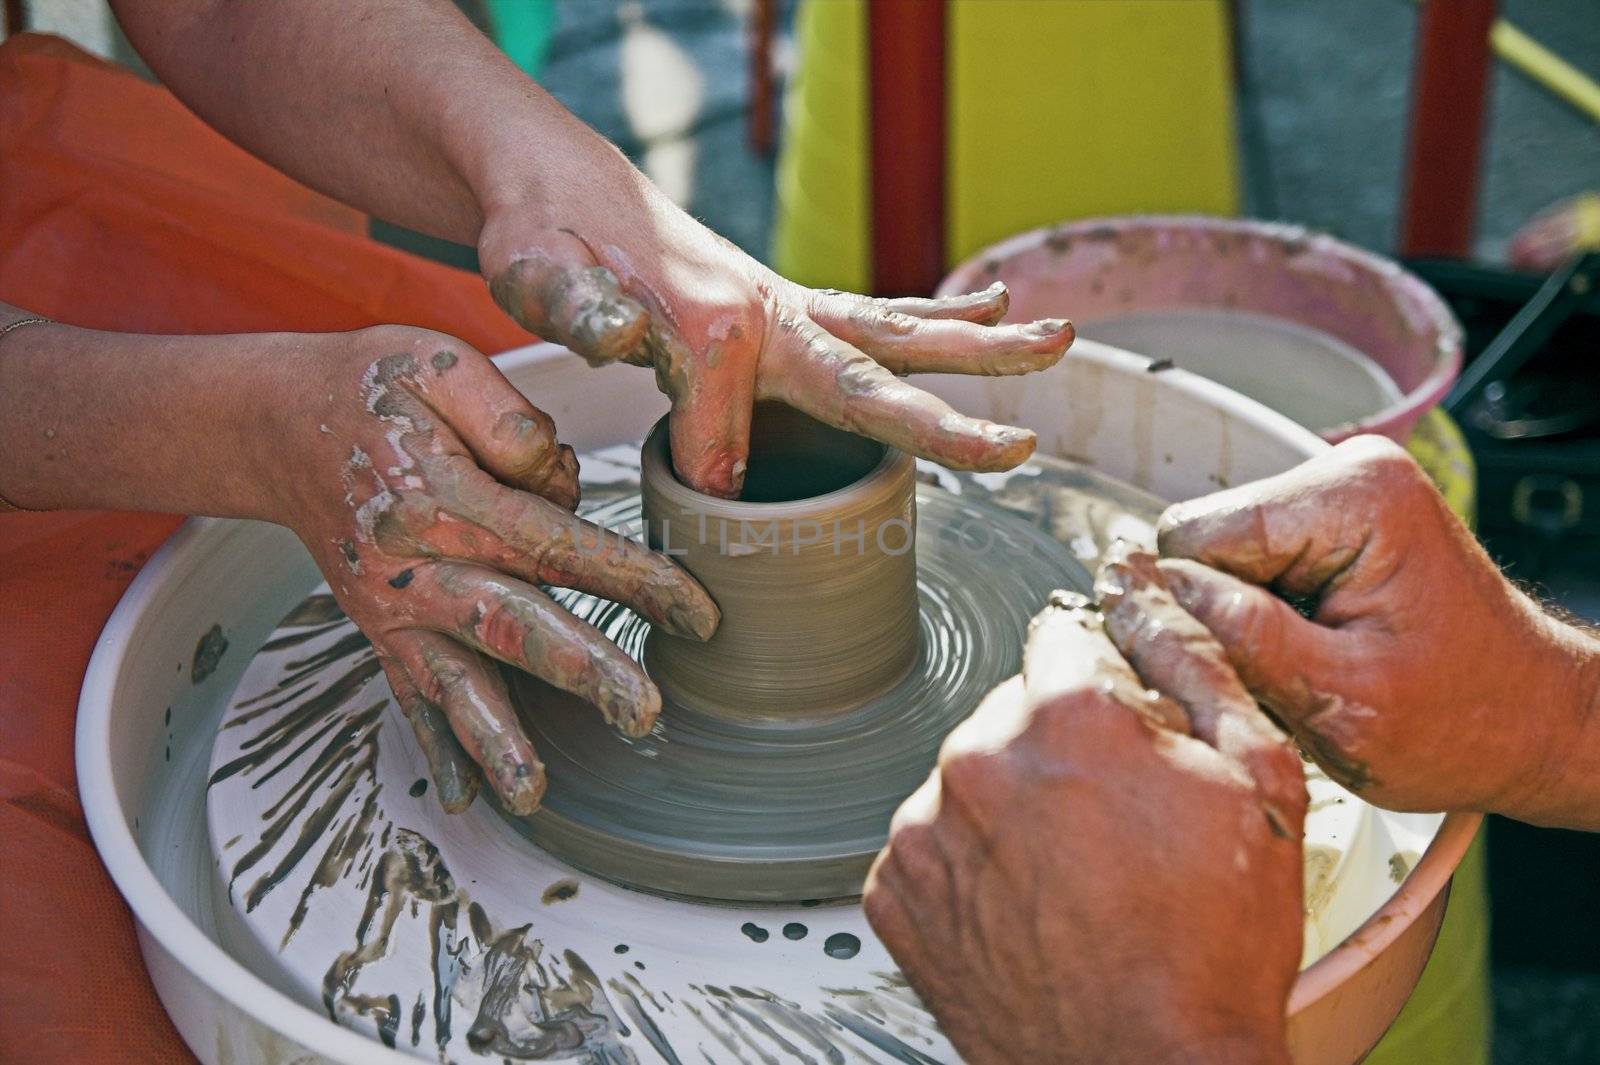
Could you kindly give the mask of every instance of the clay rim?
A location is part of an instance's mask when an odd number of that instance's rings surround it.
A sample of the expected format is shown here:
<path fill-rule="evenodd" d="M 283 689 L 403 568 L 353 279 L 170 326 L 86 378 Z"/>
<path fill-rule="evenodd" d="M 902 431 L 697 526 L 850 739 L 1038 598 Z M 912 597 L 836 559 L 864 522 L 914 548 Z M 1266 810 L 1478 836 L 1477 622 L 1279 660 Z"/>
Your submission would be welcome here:
<path fill-rule="evenodd" d="M 186 557 L 204 554 L 208 539 L 235 523 L 226 519 L 190 518 L 161 546 L 126 590 L 97 641 L 79 698 L 75 758 L 84 815 L 96 850 L 136 920 L 142 951 L 147 954 L 152 943 L 205 985 L 211 994 L 298 1045 L 345 1062 L 397 1065 L 417 1060 L 332 1021 L 273 987 L 207 936 L 173 900 L 145 858 L 128 822 L 120 816 L 119 773 L 108 744 L 95 744 L 95 737 L 108 735 L 118 666 L 134 635 L 140 614 L 174 590 L 162 586 L 171 572 L 183 570 Z M 1482 823 L 1481 813 L 1449 813 L 1414 870 L 1382 906 L 1322 958 L 1297 974 L 1285 1012 L 1290 1018 L 1338 991 L 1387 950 L 1444 891 Z"/>
<path fill-rule="evenodd" d="M 1427 317 L 1436 333 L 1432 366 L 1415 387 L 1404 393 L 1401 399 L 1356 421 L 1314 430 L 1331 444 L 1368 431 L 1388 435 L 1406 432 L 1447 394 L 1459 376 L 1463 360 L 1464 330 L 1449 307 L 1431 286 L 1396 262 L 1331 236 L 1291 224 L 1223 218 L 1204 215 L 1130 215 L 1093 218 L 1032 229 L 980 249 L 955 267 L 941 282 L 934 296 L 943 297 L 977 291 L 996 278 L 989 267 L 1007 262 L 1045 246 L 1048 240 L 1084 235 L 1096 229 L 1202 231 L 1243 236 L 1279 244 L 1298 243 L 1361 272 L 1381 278 L 1397 304 L 1407 304 Z"/>
<path fill-rule="evenodd" d="M 1448 886 L 1456 869 L 1476 837 L 1484 815 L 1474 812 L 1447 813 L 1434 838 L 1415 867 L 1393 894 L 1359 927 L 1316 962 L 1299 973 L 1292 987 L 1286 1013 L 1291 1017 L 1344 988 L 1360 972 L 1374 962 L 1406 932 Z M 1431 943 L 1427 957 L 1433 956 Z"/>
<path fill-rule="evenodd" d="M 122 798 L 138 786 L 113 758 L 110 744 L 113 704 L 129 664 L 126 654 L 147 611 L 158 609 L 184 586 L 187 572 L 236 521 L 191 517 L 155 552 L 121 597 L 97 639 L 80 688 L 74 756 L 83 813 L 97 852 L 137 923 L 141 952 L 148 963 L 153 948 L 202 985 L 208 1010 L 225 1005 L 299 1046 L 341 1062 L 377 1065 L 414 1065 L 416 1059 L 330 1021 L 325 1014 L 287 996 L 232 957 L 191 920 L 165 888 L 134 837 Z M 1367 932 L 1415 882 L 1422 899 L 1396 913 L 1421 913 L 1444 888 L 1481 822 L 1481 814 L 1455 814 L 1448 817 L 1416 868 L 1385 904 L 1321 960 L 1297 975 L 1286 1014 L 1293 1015 L 1335 991 L 1401 934 L 1400 921 L 1385 922 L 1393 932 L 1367 937 Z M 1246 425 L 1264 429 L 1303 448 L 1305 458 L 1326 450 L 1327 444 L 1311 431 L 1268 408 L 1203 377 L 1178 369 L 1163 374 L 1165 387 L 1202 399 Z M 568 362 L 578 366 L 577 357 L 555 345 L 540 343 L 496 357 L 496 365 L 506 374 Z M 1144 373 L 1149 360 L 1102 345 L 1086 345 L 1078 359 L 1127 374 Z M 1359 936 L 1366 948 L 1357 960 L 1335 963 Z M 1465 838 L 1446 850 L 1438 845 L 1445 832 L 1464 832 Z"/>
<path fill-rule="evenodd" d="M 802 520 L 827 516 L 861 498 L 869 498 L 895 476 L 901 467 L 915 461 L 906 453 L 884 445 L 882 458 L 866 474 L 844 487 L 819 495 L 781 502 L 753 502 L 725 499 L 701 493 L 683 484 L 672 469 L 668 437 L 668 416 L 664 416 L 651 430 L 641 450 L 641 485 L 648 478 L 654 491 L 684 509 L 698 512 L 709 518 L 736 520 Z"/>

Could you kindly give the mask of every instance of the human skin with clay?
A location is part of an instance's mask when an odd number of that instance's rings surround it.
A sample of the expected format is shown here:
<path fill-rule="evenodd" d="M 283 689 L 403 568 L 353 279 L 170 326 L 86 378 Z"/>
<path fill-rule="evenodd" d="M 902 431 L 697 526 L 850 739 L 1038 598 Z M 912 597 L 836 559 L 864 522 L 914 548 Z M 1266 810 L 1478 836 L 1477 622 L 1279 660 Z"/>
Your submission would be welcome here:
<path fill-rule="evenodd" d="M 1098 580 L 1099 611 L 1083 598 L 1060 592 L 1029 627 L 1022 674 L 998 688 L 947 739 L 932 777 L 899 810 L 865 887 L 865 914 L 951 1042 L 970 1062 L 1287 1062 L 1284 1009 L 1301 949 L 1301 835 L 1307 799 L 1299 758 L 1241 685 L 1219 644 L 1177 604 L 1155 575 L 1153 556 L 1136 554 L 1108 564 Z"/>
<path fill-rule="evenodd" d="M 1061 601 L 1034 622 L 1021 676 L 998 688 L 948 740 L 931 780 L 900 811 L 866 888 L 865 909 L 877 932 L 964 1056 L 974 1062 L 1286 1062 L 1284 1011 L 1299 959 L 1303 782 L 1280 728 L 1334 777 L 1372 803 L 1397 810 L 1482 810 L 1554 827 L 1600 829 L 1600 639 L 1549 614 L 1504 577 L 1402 448 L 1378 437 L 1358 437 L 1284 474 L 1171 507 L 1160 524 L 1161 558 L 1133 553 L 1111 559 L 1097 578 L 1098 614 Z"/>
<path fill-rule="evenodd" d="M 1221 641 L 1246 684 L 1332 777 L 1375 805 L 1397 810 L 1494 812 L 1534 824 L 1600 830 L 1600 641 L 1588 630 L 1555 617 L 1506 579 L 1403 448 L 1372 435 L 1344 442 L 1327 454 L 1273 478 L 1178 505 L 1165 514 L 1160 527 L 1161 575 L 1178 599 Z"/>
<path fill-rule="evenodd" d="M 1054 364 L 1074 337 L 1065 320 L 998 326 L 1009 302 L 1003 286 L 946 300 L 881 299 L 803 288 L 773 274 L 674 206 L 613 147 L 544 93 L 445 0 L 118 0 L 114 10 L 135 47 L 175 94 L 228 137 L 298 179 L 359 208 L 434 235 L 476 246 L 493 298 L 522 325 L 597 364 L 620 360 L 650 368 L 671 402 L 674 470 L 691 487 L 725 497 L 739 494 L 754 401 L 771 399 L 958 469 L 1008 470 L 1033 453 L 1033 433 L 964 416 L 898 376 L 915 371 L 1013 375 Z M 482 773 L 511 811 L 531 813 L 545 789 L 544 772 L 486 655 L 525 669 L 589 699 L 621 730 L 647 732 L 660 709 L 660 694 L 640 669 L 600 634 L 555 607 L 535 583 L 578 587 L 628 604 L 668 630 L 704 639 L 718 624 L 714 603 L 678 566 L 565 515 L 577 502 L 576 462 L 548 418 L 521 398 L 483 356 L 452 338 L 417 330 L 379 329 L 335 337 L 147 338 L 27 326 L 0 340 L 0 375 L 23 386 L 0 394 L 0 431 L 7 442 L 0 494 L 25 508 L 116 507 L 269 518 L 299 532 L 349 615 L 371 639 L 425 750 L 446 809 L 470 804 Z M 284 356 L 299 374 L 249 370 L 248 359 Z M 60 404 L 123 413 L 90 425 Z M 70 366 L 49 357 L 60 343 L 86 349 Z M 241 449 L 206 447 L 208 428 Z M 221 460 L 245 455 L 251 477 Z M 240 395 L 271 410 L 241 409 Z M 0 326 L 27 313 L 7 308 Z"/>
<path fill-rule="evenodd" d="M 689 638 L 707 638 L 719 622 L 715 603 L 683 569 L 632 541 L 576 519 L 577 467 L 548 417 L 528 403 L 484 356 L 456 339 L 427 330 L 390 326 L 343 333 L 144 337 L 35 322 L 0 337 L 0 481 L 9 501 L 29 509 L 136 509 L 262 519 L 286 525 L 304 541 L 343 609 L 369 638 L 430 764 L 442 805 L 456 811 L 473 801 L 482 773 L 506 807 L 525 814 L 536 808 L 545 786 L 543 768 L 520 727 L 492 657 L 591 701 L 614 726 L 634 736 L 648 731 L 660 709 L 660 694 L 636 663 L 593 628 L 560 609 L 537 585 L 575 587 L 627 604 L 658 625 Z M 0 327 L 22 315 L 0 306 Z"/>
<path fill-rule="evenodd" d="M 1003 286 L 946 300 L 880 299 L 801 287 L 771 272 L 680 210 L 608 143 L 539 88 L 446 0 L 115 0 L 118 18 L 139 53 L 178 97 L 229 138 L 306 184 L 393 222 L 478 248 L 481 270 L 499 304 L 524 327 L 597 363 L 624 361 L 651 368 L 672 405 L 671 448 L 675 470 L 688 486 L 718 496 L 737 496 L 747 463 L 751 404 L 762 399 L 780 400 L 823 420 L 960 470 L 1009 470 L 1033 453 L 1034 433 L 965 416 L 899 377 L 916 371 L 1015 375 L 1054 364 L 1074 337 L 1065 319 L 999 326 L 1009 303 Z"/>

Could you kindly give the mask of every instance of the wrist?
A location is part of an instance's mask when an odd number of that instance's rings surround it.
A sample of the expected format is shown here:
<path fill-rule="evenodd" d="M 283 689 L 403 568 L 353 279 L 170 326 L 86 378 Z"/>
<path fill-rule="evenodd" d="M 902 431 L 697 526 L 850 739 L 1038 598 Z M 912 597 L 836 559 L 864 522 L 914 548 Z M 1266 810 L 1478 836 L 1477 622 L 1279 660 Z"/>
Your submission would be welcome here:
<path fill-rule="evenodd" d="M 1291 1059 L 1288 1051 L 1286 1035 L 1280 1026 L 1279 1030 L 1270 1032 L 1252 1032 L 1242 1031 L 1198 1036 L 1175 1047 L 1171 1051 L 1143 1059 L 1161 1065 L 1289 1065 Z"/>
<path fill-rule="evenodd" d="M 528 229 L 553 229 L 572 226 L 575 217 L 583 215 L 588 204 L 605 204 L 608 214 L 638 196 L 642 177 L 620 150 L 564 108 L 529 79 L 521 78 L 519 84 L 503 84 L 499 106 L 485 106 L 483 101 L 460 102 L 458 116 L 447 122 L 446 151 L 473 195 L 484 226 L 497 216 L 515 213 Z"/>
<path fill-rule="evenodd" d="M 1594 634 L 1544 615 L 1547 631 L 1540 672 L 1542 681 L 1525 699 L 1504 709 L 1530 736 L 1531 753 L 1521 777 L 1525 784 L 1492 811 L 1534 824 L 1583 829 L 1600 829 L 1600 641 Z"/>

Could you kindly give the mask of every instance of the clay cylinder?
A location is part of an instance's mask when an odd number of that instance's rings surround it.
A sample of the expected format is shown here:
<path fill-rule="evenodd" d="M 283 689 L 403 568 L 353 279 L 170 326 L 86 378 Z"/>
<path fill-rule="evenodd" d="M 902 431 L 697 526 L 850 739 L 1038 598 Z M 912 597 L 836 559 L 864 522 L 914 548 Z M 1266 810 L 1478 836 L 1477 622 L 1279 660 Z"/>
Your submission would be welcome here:
<path fill-rule="evenodd" d="M 691 711 L 750 724 L 777 724 L 847 711 L 890 689 L 908 674 L 918 655 L 919 631 L 916 577 L 914 463 L 909 455 L 822 424 L 781 404 L 757 404 L 752 424 L 751 451 L 741 500 L 722 500 L 693 491 L 677 480 L 671 465 L 666 418 L 657 424 L 643 447 L 641 480 L 642 505 L 650 546 L 671 556 L 700 580 L 723 612 L 718 633 L 703 643 L 652 630 L 645 647 L 645 665 L 668 699 Z"/>

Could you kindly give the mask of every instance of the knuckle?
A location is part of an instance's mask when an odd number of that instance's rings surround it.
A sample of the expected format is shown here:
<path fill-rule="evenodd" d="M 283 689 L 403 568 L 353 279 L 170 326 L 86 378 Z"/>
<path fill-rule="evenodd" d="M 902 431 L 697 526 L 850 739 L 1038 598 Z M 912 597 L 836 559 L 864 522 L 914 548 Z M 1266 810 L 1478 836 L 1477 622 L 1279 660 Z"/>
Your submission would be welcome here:
<path fill-rule="evenodd" d="M 922 818 L 903 818 L 897 815 L 890 829 L 889 839 L 895 858 L 903 863 L 914 864 L 925 861 L 928 856 L 936 852 L 935 829 L 932 823 Z"/>
<path fill-rule="evenodd" d="M 1372 434 L 1367 434 L 1351 438 L 1337 446 L 1336 451 L 1342 452 L 1339 458 L 1354 464 L 1369 482 L 1389 491 L 1398 485 L 1416 486 L 1429 484 L 1425 474 L 1406 449 L 1389 438 Z"/>
<path fill-rule="evenodd" d="M 897 337 L 913 336 L 924 327 L 921 319 L 894 310 L 880 303 L 862 303 L 854 306 L 849 315 L 850 321 L 860 329 L 866 332 Z"/>
<path fill-rule="evenodd" d="M 999 776 L 995 758 L 985 752 L 957 749 L 942 752 L 939 761 L 940 792 L 959 805 L 969 808 L 986 806 L 993 799 Z"/>
<path fill-rule="evenodd" d="M 863 894 L 862 903 L 864 914 L 870 926 L 891 950 L 905 943 L 908 938 L 908 930 L 903 918 L 903 910 L 894 889 L 887 885 L 882 875 L 875 875 L 869 879 Z"/>
<path fill-rule="evenodd" d="M 497 420 L 493 435 L 514 450 L 508 458 L 512 473 L 524 473 L 544 468 L 558 457 L 558 442 L 556 426 L 550 417 L 537 409 L 529 411 L 514 410 L 503 413 Z"/>

